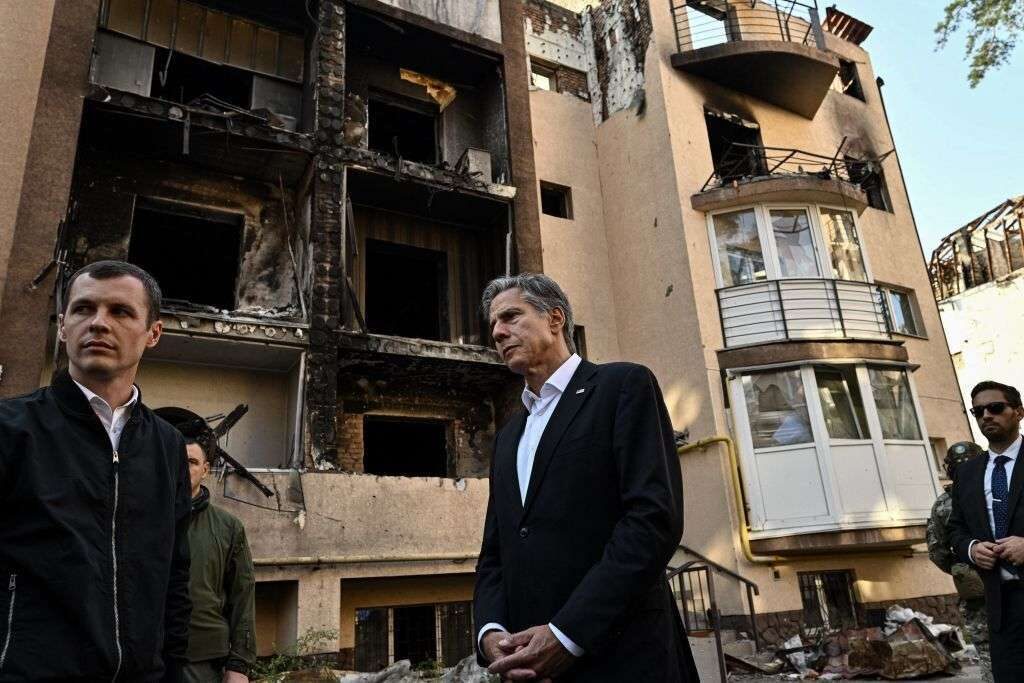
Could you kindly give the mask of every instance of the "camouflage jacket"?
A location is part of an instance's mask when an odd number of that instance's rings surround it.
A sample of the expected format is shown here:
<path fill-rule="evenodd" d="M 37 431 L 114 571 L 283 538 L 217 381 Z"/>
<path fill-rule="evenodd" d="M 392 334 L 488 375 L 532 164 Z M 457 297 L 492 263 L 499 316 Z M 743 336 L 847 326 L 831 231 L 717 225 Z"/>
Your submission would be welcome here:
<path fill-rule="evenodd" d="M 926 539 L 930 558 L 933 563 L 944 572 L 952 575 L 958 594 L 965 600 L 981 598 L 985 595 L 980 577 L 971 565 L 957 561 L 951 546 L 949 523 L 952 510 L 952 500 L 948 487 L 937 499 L 933 505 L 927 525 Z"/>

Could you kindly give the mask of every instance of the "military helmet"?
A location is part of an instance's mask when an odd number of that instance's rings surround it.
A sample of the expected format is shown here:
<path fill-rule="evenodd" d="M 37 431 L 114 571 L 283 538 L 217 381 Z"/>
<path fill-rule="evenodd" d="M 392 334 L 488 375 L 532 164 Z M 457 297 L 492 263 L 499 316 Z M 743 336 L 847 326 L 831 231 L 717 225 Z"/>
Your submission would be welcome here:
<path fill-rule="evenodd" d="M 950 446 L 944 459 L 944 465 L 948 478 L 952 479 L 954 471 L 959 465 L 976 456 L 985 453 L 984 449 L 975 443 L 967 441 L 956 443 Z"/>

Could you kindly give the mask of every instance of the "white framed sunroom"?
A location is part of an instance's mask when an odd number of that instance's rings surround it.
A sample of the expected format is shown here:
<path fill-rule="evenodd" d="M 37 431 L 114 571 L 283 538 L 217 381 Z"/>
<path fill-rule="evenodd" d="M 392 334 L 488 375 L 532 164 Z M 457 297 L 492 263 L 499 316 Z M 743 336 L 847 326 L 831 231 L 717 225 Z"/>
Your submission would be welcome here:
<path fill-rule="evenodd" d="M 749 513 L 750 538 L 770 538 L 794 534 L 922 524 L 941 489 L 913 380 L 906 364 L 859 360 L 829 360 L 741 370 L 728 370 L 727 377 L 732 419 Z"/>

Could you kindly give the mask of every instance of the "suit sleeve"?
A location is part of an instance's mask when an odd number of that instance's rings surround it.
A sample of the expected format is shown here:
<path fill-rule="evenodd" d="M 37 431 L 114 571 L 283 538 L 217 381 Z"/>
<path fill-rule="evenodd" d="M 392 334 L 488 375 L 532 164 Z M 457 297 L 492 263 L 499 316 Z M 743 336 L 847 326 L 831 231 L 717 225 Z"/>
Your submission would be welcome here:
<path fill-rule="evenodd" d="M 954 554 L 960 561 L 973 565 L 973 561 L 969 557 L 968 551 L 971 543 L 975 538 L 970 532 L 964 516 L 964 504 L 963 497 L 967 491 L 957 481 L 963 481 L 962 477 L 955 480 L 951 490 L 952 504 L 952 509 L 949 522 L 950 538 Z"/>
<path fill-rule="evenodd" d="M 587 652 L 595 652 L 610 635 L 617 622 L 663 578 L 665 569 L 681 539 L 683 526 L 682 484 L 671 423 L 654 375 L 646 367 L 636 366 L 625 376 L 617 404 L 612 449 L 619 480 L 619 498 L 623 514 L 614 528 L 600 561 L 591 568 L 551 622 Z"/>
<path fill-rule="evenodd" d="M 497 449 L 492 449 L 492 458 L 489 482 L 489 496 L 485 519 L 482 544 L 477 562 L 474 595 L 474 624 L 481 625 L 492 623 L 507 624 L 506 596 L 500 554 L 500 543 L 495 502 L 494 457 Z M 477 647 L 477 661 L 482 666 L 489 664 L 482 656 Z"/>
<path fill-rule="evenodd" d="M 184 441 L 179 439 L 177 449 L 180 454 L 174 506 L 175 524 L 175 533 L 165 610 L 165 639 L 163 653 L 165 669 L 164 682 L 175 683 L 182 680 L 182 669 L 186 661 L 190 620 L 192 607 L 189 592 L 190 566 L 190 552 L 188 542 L 188 533 L 191 510 L 191 490 Z"/>
<path fill-rule="evenodd" d="M 254 634 L 255 592 L 254 568 L 244 529 L 241 523 L 237 523 L 228 566 L 225 577 L 225 592 L 226 600 L 224 610 L 229 626 L 229 652 L 225 668 L 248 675 L 249 667 L 255 664 L 256 658 Z"/>

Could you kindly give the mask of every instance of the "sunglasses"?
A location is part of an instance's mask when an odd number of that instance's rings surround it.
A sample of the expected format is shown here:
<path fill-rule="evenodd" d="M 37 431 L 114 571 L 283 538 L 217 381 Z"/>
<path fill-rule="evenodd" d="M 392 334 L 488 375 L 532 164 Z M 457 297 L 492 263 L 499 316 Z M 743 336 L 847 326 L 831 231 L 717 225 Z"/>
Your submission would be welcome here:
<path fill-rule="evenodd" d="M 980 419 L 986 411 L 993 415 L 999 415 L 1010 405 L 1005 402 L 992 402 L 990 403 L 981 405 L 970 408 L 971 414 L 976 418 Z"/>

